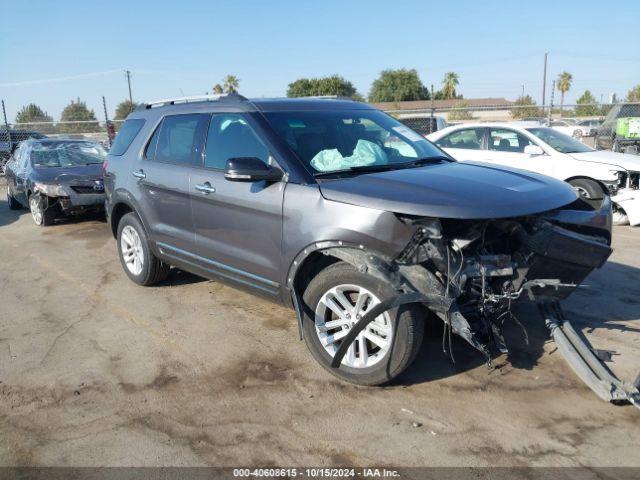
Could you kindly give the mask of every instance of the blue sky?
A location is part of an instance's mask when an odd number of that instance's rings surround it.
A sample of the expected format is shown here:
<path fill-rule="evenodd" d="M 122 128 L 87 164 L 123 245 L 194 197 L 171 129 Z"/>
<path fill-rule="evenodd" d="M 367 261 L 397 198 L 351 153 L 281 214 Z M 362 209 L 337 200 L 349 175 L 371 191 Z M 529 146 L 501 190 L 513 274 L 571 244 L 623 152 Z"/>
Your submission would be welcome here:
<path fill-rule="evenodd" d="M 105 94 L 111 117 L 116 104 L 128 96 L 123 70 L 131 70 L 134 101 L 204 93 L 230 72 L 240 77 L 240 92 L 247 96 L 284 96 L 288 83 L 300 77 L 339 74 L 352 81 L 365 96 L 374 78 L 385 68 L 416 68 L 425 84 L 439 85 L 445 72 L 454 71 L 460 75 L 459 91 L 466 97 L 505 97 L 514 100 L 523 89 L 541 102 L 543 52 L 549 51 L 549 77 L 556 77 L 562 69 L 573 73 L 574 83 L 565 103 L 573 102 L 586 88 L 606 100 L 612 91 L 623 97 L 633 85 L 640 83 L 640 1 L 616 0 L 614 9 L 606 10 L 603 1 L 537 1 L 533 2 L 479 1 L 430 2 L 424 1 L 331 0 L 315 1 L 292 0 L 176 1 L 16 1 L 1 0 L 2 17 L 10 8 L 11 18 L 0 25 L 0 97 L 5 100 L 10 122 L 23 104 L 35 102 L 56 118 L 70 99 L 80 96 L 102 118 L 101 96 Z"/>

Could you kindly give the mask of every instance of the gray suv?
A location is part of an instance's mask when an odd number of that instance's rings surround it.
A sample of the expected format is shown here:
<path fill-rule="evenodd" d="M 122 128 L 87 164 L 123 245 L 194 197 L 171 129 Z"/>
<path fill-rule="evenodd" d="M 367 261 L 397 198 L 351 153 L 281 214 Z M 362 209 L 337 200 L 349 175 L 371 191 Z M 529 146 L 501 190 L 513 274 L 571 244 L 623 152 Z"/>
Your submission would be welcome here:
<path fill-rule="evenodd" d="M 400 374 L 414 359 L 421 345 L 425 315 L 434 315 L 444 321 L 448 350 L 452 333 L 461 336 L 490 360 L 494 353 L 507 351 L 501 325 L 514 318 L 510 308 L 517 299 L 552 301 L 566 297 L 589 272 L 603 264 L 611 252 L 611 206 L 607 197 L 596 205 L 585 203 L 563 182 L 529 172 L 454 161 L 446 153 L 395 119 L 365 104 L 339 99 L 248 99 L 237 95 L 176 99 L 143 104 L 125 121 L 105 162 L 106 209 L 124 271 L 138 285 L 153 285 L 165 278 L 171 265 L 204 277 L 220 279 L 296 310 L 299 332 L 315 359 L 334 375 L 354 383 L 370 385 L 385 383 Z"/>

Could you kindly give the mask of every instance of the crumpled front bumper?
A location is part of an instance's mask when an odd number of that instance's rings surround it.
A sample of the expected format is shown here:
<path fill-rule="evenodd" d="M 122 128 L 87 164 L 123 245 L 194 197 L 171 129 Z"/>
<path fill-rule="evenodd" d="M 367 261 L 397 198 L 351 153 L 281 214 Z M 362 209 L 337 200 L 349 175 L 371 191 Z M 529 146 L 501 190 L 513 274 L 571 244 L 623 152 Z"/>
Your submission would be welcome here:
<path fill-rule="evenodd" d="M 623 189 L 620 189 L 611 199 L 614 203 L 624 210 L 628 218 L 630 225 L 635 226 L 640 224 L 640 190 L 627 188 Z"/>

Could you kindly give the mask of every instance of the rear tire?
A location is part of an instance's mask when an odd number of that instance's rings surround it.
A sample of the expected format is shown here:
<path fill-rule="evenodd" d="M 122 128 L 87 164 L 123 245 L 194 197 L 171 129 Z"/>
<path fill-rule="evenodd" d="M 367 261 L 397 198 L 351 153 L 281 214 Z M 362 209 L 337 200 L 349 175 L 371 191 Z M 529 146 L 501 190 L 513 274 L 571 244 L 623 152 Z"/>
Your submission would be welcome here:
<path fill-rule="evenodd" d="M 331 367 L 332 357 L 342 340 L 333 340 L 336 335 L 345 335 L 349 325 L 335 327 L 327 329 L 329 322 L 345 322 L 346 313 L 342 317 L 335 315 L 335 302 L 332 309 L 328 307 L 331 291 L 345 296 L 336 298 L 344 298 L 351 304 L 342 312 L 351 312 L 351 322 L 357 321 L 356 317 L 359 294 L 365 295 L 360 313 L 366 312 L 374 305 L 398 294 L 390 285 L 363 273 L 347 263 L 339 262 L 329 266 L 312 279 L 304 294 L 305 313 L 303 326 L 305 341 L 312 355 L 321 366 L 337 377 L 350 383 L 361 385 L 377 385 L 389 382 L 402 373 L 414 360 L 421 346 L 424 332 L 424 313 L 417 305 L 409 304 L 390 310 L 376 319 L 365 331 L 368 337 L 357 338 L 352 347 L 352 355 L 347 354 L 339 368 L 335 369 Z M 374 338 L 375 342 L 367 339 Z"/>
<path fill-rule="evenodd" d="M 589 179 L 580 178 L 569 181 L 569 184 L 579 193 L 582 198 L 589 200 L 601 200 L 604 196 L 604 192 L 602 188 L 598 183 L 594 181 Z"/>
<path fill-rule="evenodd" d="M 23 208 L 22 205 L 11 195 L 8 185 L 7 188 L 7 200 L 8 206 L 10 210 L 18 210 Z"/>
<path fill-rule="evenodd" d="M 131 280 L 139 285 L 146 286 L 154 285 L 165 279 L 169 272 L 170 266 L 157 258 L 152 252 L 150 248 L 148 238 L 140 220 L 135 213 L 128 213 L 121 218 L 118 225 L 117 236 L 117 244 L 118 252 L 122 267 Z"/>

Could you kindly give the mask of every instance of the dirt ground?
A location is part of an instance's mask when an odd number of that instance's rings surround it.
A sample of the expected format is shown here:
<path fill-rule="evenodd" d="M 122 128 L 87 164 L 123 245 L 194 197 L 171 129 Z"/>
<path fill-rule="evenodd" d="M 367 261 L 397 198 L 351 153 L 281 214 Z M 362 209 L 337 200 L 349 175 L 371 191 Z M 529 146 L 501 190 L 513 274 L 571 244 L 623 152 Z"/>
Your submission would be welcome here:
<path fill-rule="evenodd" d="M 507 331 L 513 347 L 509 357 L 495 359 L 496 369 L 488 370 L 480 355 L 461 341 L 454 342 L 455 366 L 441 351 L 442 326 L 429 322 L 423 347 L 415 364 L 396 384 L 383 388 L 359 388 L 342 383 L 316 365 L 297 336 L 294 313 L 218 283 L 176 271 L 160 287 L 140 288 L 127 279 L 117 259 L 115 242 L 103 220 L 90 219 L 41 228 L 34 226 L 27 211 L 10 212 L 4 199 L 0 203 L 0 466 L 220 466 L 457 465 L 640 466 L 640 410 L 630 406 L 617 407 L 603 402 L 576 378 L 549 341 L 535 309 L 524 307 L 518 312 L 532 339 L 527 347 L 518 328 Z M 608 264 L 588 278 L 588 286 L 563 303 L 569 317 L 597 348 L 616 350 L 611 367 L 620 377 L 632 381 L 640 370 L 640 228 L 619 227 L 614 234 L 615 252 Z"/>

